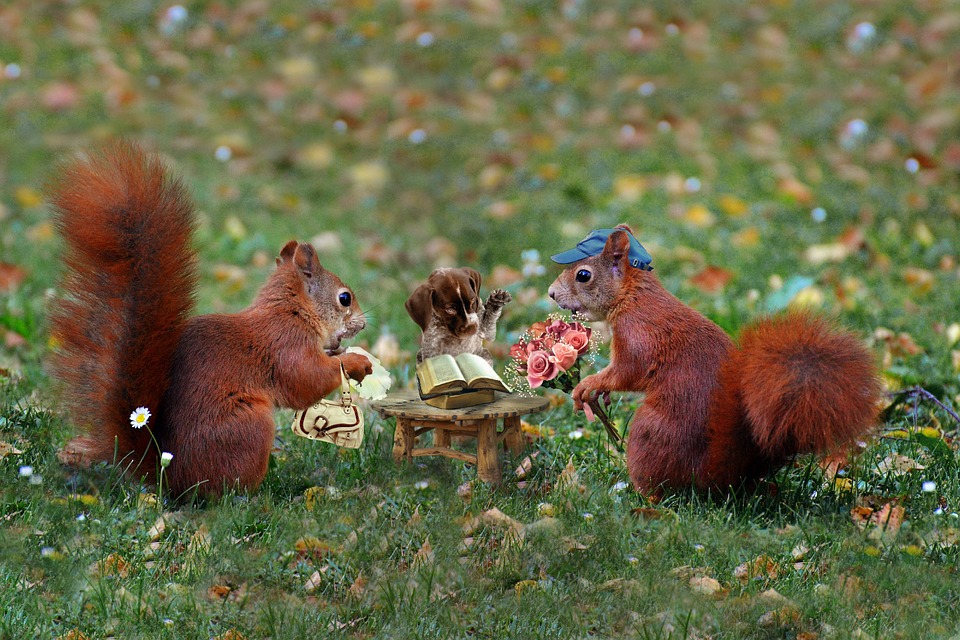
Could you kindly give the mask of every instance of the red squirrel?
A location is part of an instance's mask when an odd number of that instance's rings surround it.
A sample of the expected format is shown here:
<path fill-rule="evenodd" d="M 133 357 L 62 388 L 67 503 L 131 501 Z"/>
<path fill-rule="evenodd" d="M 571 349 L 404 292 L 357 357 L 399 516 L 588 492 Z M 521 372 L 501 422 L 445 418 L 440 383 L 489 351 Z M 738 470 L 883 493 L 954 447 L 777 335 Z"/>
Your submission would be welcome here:
<path fill-rule="evenodd" d="M 592 231 L 576 248 L 553 257 L 555 261 L 568 265 L 549 288 L 549 295 L 563 308 L 584 314 L 590 320 L 606 320 L 612 335 L 610 365 L 580 381 L 571 394 L 577 411 L 613 391 L 645 392 L 645 398 L 633 418 L 628 439 L 627 467 L 636 490 L 655 497 L 665 488 L 691 486 L 723 490 L 763 477 L 800 453 L 825 453 L 849 443 L 875 425 L 882 388 L 873 355 L 855 336 L 808 312 L 791 311 L 755 322 L 743 330 L 736 345 L 721 328 L 668 292 L 652 272 L 649 256 L 625 224 L 612 229 Z"/>
<path fill-rule="evenodd" d="M 131 472 L 152 480 L 161 451 L 174 454 L 164 477 L 175 497 L 195 489 L 202 496 L 216 496 L 226 489 L 255 490 L 266 474 L 275 432 L 273 406 L 304 410 L 340 386 L 340 361 L 350 377 L 359 381 L 373 370 L 367 357 L 350 353 L 332 356 L 344 338 L 352 337 L 365 326 L 365 319 L 351 290 L 335 275 L 322 267 L 312 245 L 291 240 L 282 249 L 273 271 L 250 306 L 239 313 L 190 316 L 197 279 L 197 256 L 190 244 L 196 217 L 182 182 L 168 174 L 159 158 L 130 143 L 119 143 L 65 166 L 52 195 L 56 224 L 65 244 L 62 295 L 52 316 L 53 372 L 62 384 L 65 403 L 74 423 L 85 432 L 66 447 L 74 459 L 115 461 Z M 140 406 L 154 414 L 145 428 L 134 429 L 129 414 Z"/>

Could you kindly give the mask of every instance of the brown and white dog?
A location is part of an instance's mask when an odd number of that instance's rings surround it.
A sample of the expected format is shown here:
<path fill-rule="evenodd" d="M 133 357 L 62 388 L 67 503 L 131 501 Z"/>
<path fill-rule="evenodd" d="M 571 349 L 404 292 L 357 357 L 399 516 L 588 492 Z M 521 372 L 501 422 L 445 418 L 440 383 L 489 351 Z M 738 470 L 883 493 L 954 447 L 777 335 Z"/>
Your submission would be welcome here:
<path fill-rule="evenodd" d="M 479 297 L 481 277 L 476 270 L 469 268 L 440 268 L 433 271 L 426 282 L 420 285 L 407 300 L 405 306 L 410 316 L 423 330 L 420 350 L 417 355 L 418 363 L 428 358 L 443 354 L 457 355 L 464 352 L 478 354 L 492 364 L 492 357 L 482 344 L 483 340 L 495 339 L 497 321 L 501 314 L 503 306 L 512 300 L 511 294 L 501 288 L 491 292 L 484 304 Z"/>

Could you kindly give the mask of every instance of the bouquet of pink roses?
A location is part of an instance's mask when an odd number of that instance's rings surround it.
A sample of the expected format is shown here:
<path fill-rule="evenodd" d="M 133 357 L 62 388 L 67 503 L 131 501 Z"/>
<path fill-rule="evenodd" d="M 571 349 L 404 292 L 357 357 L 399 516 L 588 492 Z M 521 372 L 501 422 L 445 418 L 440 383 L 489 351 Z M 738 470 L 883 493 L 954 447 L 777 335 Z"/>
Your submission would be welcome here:
<path fill-rule="evenodd" d="M 591 362 L 596 354 L 596 342 L 591 343 L 592 330 L 577 322 L 568 323 L 558 318 L 549 318 L 547 322 L 535 322 L 511 349 L 510 354 L 513 361 L 514 378 L 523 377 L 531 390 L 543 386 L 570 393 L 580 380 L 580 357 L 586 355 Z"/>
<path fill-rule="evenodd" d="M 558 316 L 551 315 L 547 320 L 534 323 L 510 349 L 512 362 L 505 373 L 509 386 L 523 394 L 533 394 L 532 390 L 540 387 L 553 388 L 569 394 L 581 380 L 581 362 L 585 360 L 592 365 L 599 350 L 599 344 L 590 328 L 576 321 L 568 323 Z M 588 419 L 592 420 L 594 414 L 600 418 L 614 442 L 619 445 L 621 438 L 599 403 L 594 402 L 584 407 Z"/>

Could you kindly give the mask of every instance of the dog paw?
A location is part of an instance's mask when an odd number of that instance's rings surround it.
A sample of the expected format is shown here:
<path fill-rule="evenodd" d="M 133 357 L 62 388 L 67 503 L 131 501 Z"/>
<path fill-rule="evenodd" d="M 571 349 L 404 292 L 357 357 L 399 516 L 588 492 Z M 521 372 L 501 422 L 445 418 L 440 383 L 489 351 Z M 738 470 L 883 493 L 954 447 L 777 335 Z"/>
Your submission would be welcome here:
<path fill-rule="evenodd" d="M 512 301 L 512 295 L 504 289 L 494 289 L 489 295 L 486 304 L 488 306 L 501 307 Z"/>

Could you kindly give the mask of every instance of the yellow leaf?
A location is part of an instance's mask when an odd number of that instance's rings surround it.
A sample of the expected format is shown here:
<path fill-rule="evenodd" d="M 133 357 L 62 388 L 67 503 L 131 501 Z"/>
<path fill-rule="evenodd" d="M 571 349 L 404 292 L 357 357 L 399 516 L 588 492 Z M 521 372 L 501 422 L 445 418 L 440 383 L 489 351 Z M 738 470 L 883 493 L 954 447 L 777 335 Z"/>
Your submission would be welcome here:
<path fill-rule="evenodd" d="M 636 202 L 642 197 L 645 191 L 645 180 L 643 176 L 636 174 L 627 174 L 618 176 L 614 179 L 613 186 L 613 190 L 614 194 L 617 198 L 626 202 Z"/>
<path fill-rule="evenodd" d="M 919 221 L 914 227 L 913 232 L 914 236 L 921 245 L 925 247 L 930 247 L 934 243 L 935 239 L 928 226 L 923 221 Z"/>
<path fill-rule="evenodd" d="M 305 505 L 306 509 L 311 511 L 318 506 L 320 501 L 326 494 L 326 487 L 314 486 L 305 490 L 304 493 Z"/>
<path fill-rule="evenodd" d="M 718 201 L 721 210 L 727 215 L 733 217 L 740 217 L 746 214 L 749 210 L 747 203 L 733 195 L 726 194 L 721 196 Z"/>
<path fill-rule="evenodd" d="M 27 186 L 20 186 L 15 189 L 14 196 L 19 205 L 25 208 L 31 208 L 39 206 L 43 203 L 42 195 L 36 190 Z"/>
<path fill-rule="evenodd" d="M 321 555 L 325 555 L 331 553 L 332 550 L 329 544 L 314 536 L 303 536 L 297 540 L 294 546 L 295 550 L 299 552 L 317 552 Z"/>
<path fill-rule="evenodd" d="M 334 150 L 331 145 L 324 143 L 314 143 L 306 146 L 299 150 L 295 158 L 296 163 L 300 166 L 308 169 L 319 170 L 325 169 L 331 166 L 334 160 Z"/>
<path fill-rule="evenodd" d="M 708 228 L 714 225 L 716 221 L 716 217 L 707 207 L 702 204 L 695 204 L 686 211 L 683 217 L 686 223 L 698 228 Z"/>
<path fill-rule="evenodd" d="M 758 228 L 754 226 L 750 226 L 734 234 L 731 239 L 732 244 L 736 247 L 741 248 L 751 248 L 757 246 L 760 241 L 760 233 Z"/>
<path fill-rule="evenodd" d="M 537 580 L 528 579 L 517 582 L 514 586 L 515 592 L 518 597 L 522 595 L 526 591 L 532 591 L 537 590 L 541 587 Z"/>

